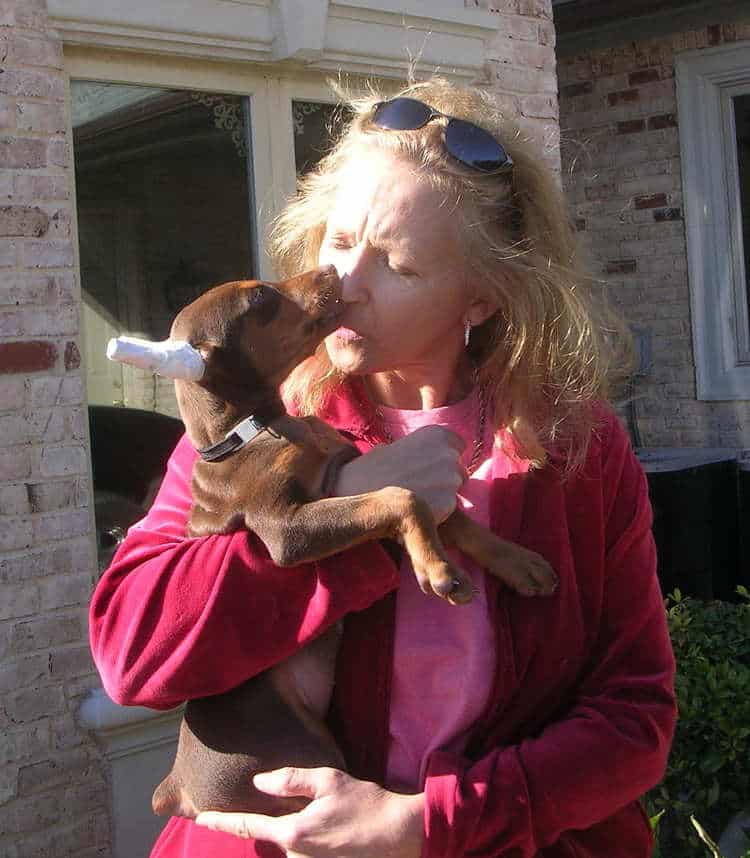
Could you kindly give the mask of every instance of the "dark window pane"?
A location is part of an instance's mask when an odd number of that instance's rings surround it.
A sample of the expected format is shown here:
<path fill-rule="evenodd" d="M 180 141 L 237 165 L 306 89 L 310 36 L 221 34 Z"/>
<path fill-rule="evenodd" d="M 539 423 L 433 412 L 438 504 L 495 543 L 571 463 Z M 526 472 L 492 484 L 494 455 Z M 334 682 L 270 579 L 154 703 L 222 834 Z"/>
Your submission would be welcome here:
<path fill-rule="evenodd" d="M 335 105 L 314 102 L 294 101 L 292 105 L 294 133 L 295 163 L 297 174 L 304 174 L 314 167 L 329 150 L 349 115 L 348 109 Z"/>

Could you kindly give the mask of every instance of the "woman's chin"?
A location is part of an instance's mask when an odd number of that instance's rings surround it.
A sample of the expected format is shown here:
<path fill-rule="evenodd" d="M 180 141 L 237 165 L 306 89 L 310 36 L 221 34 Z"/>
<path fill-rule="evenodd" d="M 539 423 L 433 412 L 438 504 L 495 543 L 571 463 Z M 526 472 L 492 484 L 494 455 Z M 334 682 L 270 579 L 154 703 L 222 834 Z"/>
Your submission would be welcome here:
<path fill-rule="evenodd" d="M 335 333 L 326 338 L 325 344 L 329 359 L 334 367 L 341 372 L 347 374 L 361 374 L 366 371 L 365 356 L 361 347 L 355 341 L 339 338 Z"/>

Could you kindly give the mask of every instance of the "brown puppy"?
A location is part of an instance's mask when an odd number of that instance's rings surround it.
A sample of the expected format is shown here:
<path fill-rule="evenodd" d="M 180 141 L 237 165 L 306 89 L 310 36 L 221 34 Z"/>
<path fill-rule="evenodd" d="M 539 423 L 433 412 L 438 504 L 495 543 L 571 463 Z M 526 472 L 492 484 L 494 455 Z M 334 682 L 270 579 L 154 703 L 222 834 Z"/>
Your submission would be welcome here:
<path fill-rule="evenodd" d="M 199 381 L 175 380 L 179 406 L 191 443 L 202 453 L 193 470 L 193 501 L 188 528 L 191 537 L 247 528 L 257 534 L 278 566 L 290 566 L 318 560 L 369 539 L 399 538 L 408 553 L 422 589 L 456 603 L 468 602 L 472 595 L 469 577 L 449 561 L 443 546 L 455 546 L 518 592 L 528 595 L 553 592 L 556 580 L 547 563 L 532 551 L 501 540 L 457 510 L 437 529 L 428 505 L 408 490 L 392 487 L 354 497 L 322 498 L 327 472 L 333 461 L 352 458 L 358 452 L 333 429 L 316 418 L 293 418 L 286 414 L 278 393 L 279 384 L 337 327 L 341 309 L 339 277 L 330 265 L 281 283 L 233 282 L 212 289 L 180 312 L 172 326 L 171 341 L 187 341 L 202 357 L 204 368 Z M 345 767 L 341 754 L 323 722 L 332 688 L 338 633 L 333 630 L 290 659 L 225 694 L 188 702 L 181 728 L 177 757 L 173 770 L 154 792 L 154 812 L 192 817 L 202 810 L 243 810 L 275 814 L 297 809 L 305 800 L 269 798 L 250 787 L 251 774 L 287 765 Z"/>

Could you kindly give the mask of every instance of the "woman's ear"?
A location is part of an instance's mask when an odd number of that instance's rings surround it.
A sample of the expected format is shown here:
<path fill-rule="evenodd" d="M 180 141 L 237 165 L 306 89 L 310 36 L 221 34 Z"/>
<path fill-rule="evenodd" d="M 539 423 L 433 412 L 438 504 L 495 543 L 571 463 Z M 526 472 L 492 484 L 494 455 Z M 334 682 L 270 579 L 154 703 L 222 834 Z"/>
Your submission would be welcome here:
<path fill-rule="evenodd" d="M 482 324 L 499 309 L 499 305 L 485 298 L 476 298 L 470 303 L 465 316 L 466 320 L 474 327 Z"/>

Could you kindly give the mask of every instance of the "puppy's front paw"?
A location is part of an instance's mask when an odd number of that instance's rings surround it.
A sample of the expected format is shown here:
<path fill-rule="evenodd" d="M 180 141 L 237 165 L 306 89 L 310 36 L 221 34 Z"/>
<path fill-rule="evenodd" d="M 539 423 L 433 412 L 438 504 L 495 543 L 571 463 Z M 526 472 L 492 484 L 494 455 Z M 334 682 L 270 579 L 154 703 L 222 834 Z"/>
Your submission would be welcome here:
<path fill-rule="evenodd" d="M 419 571 L 415 565 L 415 573 L 420 587 L 424 593 L 437 595 L 455 605 L 468 603 L 473 599 L 474 593 L 472 582 L 469 576 L 462 570 L 449 562 L 441 560 L 430 564 Z"/>
<path fill-rule="evenodd" d="M 521 546 L 513 545 L 511 551 L 505 550 L 488 566 L 487 571 L 494 576 L 498 578 L 520 594 L 526 596 L 551 595 L 556 591 L 558 584 L 558 578 L 551 566 L 542 556 Z"/>

